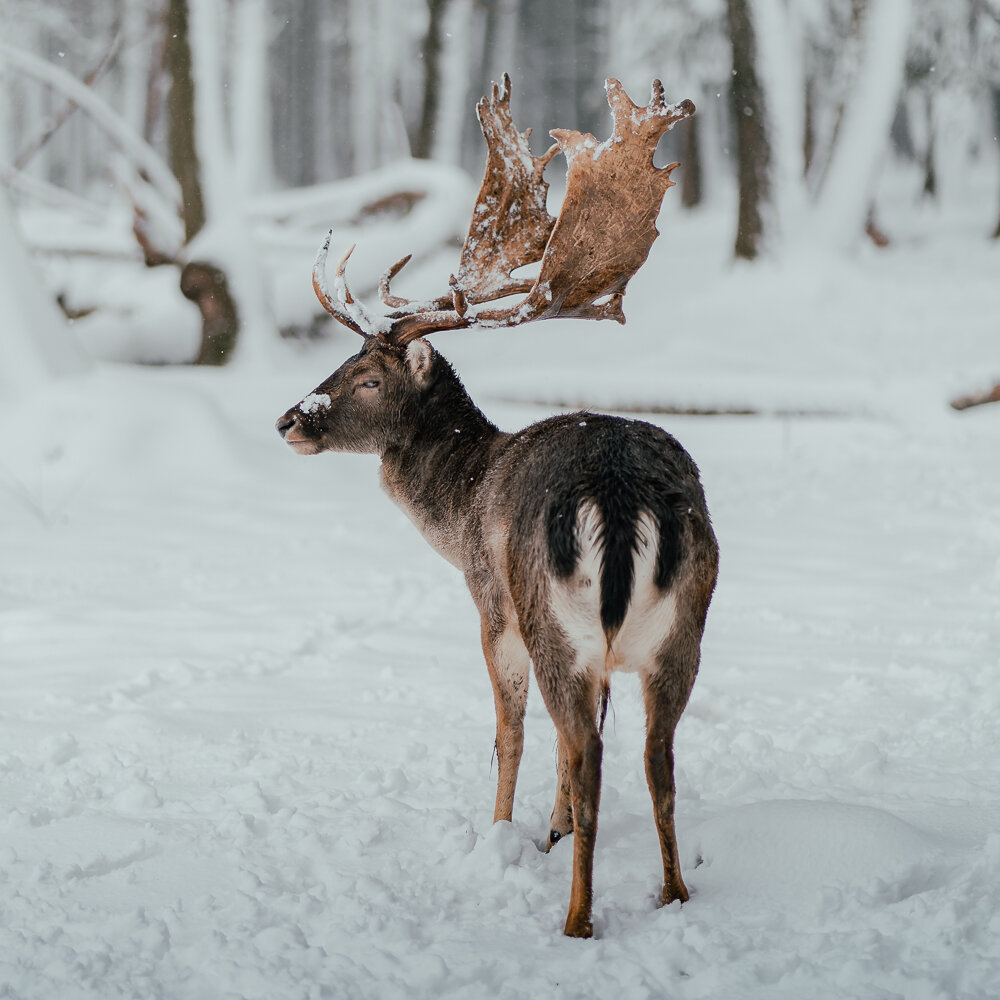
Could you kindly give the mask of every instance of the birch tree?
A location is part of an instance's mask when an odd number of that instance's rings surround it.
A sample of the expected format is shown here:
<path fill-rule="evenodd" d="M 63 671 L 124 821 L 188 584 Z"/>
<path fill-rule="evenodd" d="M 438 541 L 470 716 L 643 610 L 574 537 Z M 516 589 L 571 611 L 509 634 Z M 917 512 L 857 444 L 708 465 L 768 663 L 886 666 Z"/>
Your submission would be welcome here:
<path fill-rule="evenodd" d="M 819 156 L 812 133 L 816 117 L 807 115 L 805 20 L 800 17 L 803 7 L 780 0 L 729 0 L 735 75 L 746 87 L 747 59 L 752 59 L 751 79 L 758 90 L 735 103 L 734 114 L 753 120 L 748 141 L 759 149 L 755 158 L 740 156 L 740 220 L 738 224 L 737 255 L 748 256 L 741 244 L 741 228 L 754 222 L 753 203 L 757 201 L 756 221 L 761 225 L 751 252 L 767 248 L 776 252 L 783 246 L 845 249 L 864 231 L 879 170 L 888 148 L 891 121 L 901 92 L 912 9 L 911 0 L 852 1 L 856 39 L 846 50 L 852 57 L 850 66 L 841 61 L 835 71 L 846 82 L 843 99 L 832 114 L 827 107 L 828 133 Z M 759 172 L 766 157 L 763 180 L 744 177 L 746 171 Z M 748 53 L 744 31 L 753 39 L 753 51 Z M 812 159 L 812 173 L 805 172 L 806 159 Z"/>

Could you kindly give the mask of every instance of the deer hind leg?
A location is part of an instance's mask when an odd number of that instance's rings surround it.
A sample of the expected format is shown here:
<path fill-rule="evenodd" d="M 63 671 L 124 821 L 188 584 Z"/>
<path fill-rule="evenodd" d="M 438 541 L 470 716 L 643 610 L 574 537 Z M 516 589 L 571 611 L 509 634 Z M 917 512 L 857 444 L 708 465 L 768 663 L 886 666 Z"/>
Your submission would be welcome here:
<path fill-rule="evenodd" d="M 536 657 L 535 670 L 540 689 L 557 730 L 561 760 L 568 780 L 573 832 L 573 875 L 565 935 L 577 937 L 591 937 L 593 932 L 591 917 L 593 886 L 592 876 L 601 780 L 602 744 L 595 716 L 597 686 L 590 673 L 574 670 L 565 663 L 555 667 L 543 657 Z M 562 787 L 555 807 L 565 809 Z"/>
<path fill-rule="evenodd" d="M 511 821 L 518 771 L 523 748 L 523 722 L 527 697 L 530 659 L 518 632 L 507 624 L 500 626 L 484 617 L 482 624 L 482 640 L 485 657 L 493 689 L 496 714 L 496 750 L 498 762 L 498 774 L 494 821 Z"/>
<path fill-rule="evenodd" d="M 558 743 L 557 778 L 557 786 L 555 803 L 550 818 L 550 828 L 546 848 L 546 853 L 561 839 L 573 832 L 573 814 L 571 784 L 569 774 L 567 754 L 563 741 L 559 738 Z M 603 725 L 609 699 L 609 686 L 606 680 L 601 686 L 597 711 L 599 735 L 603 735 Z"/>
<path fill-rule="evenodd" d="M 698 649 L 679 649 L 672 643 L 660 656 L 657 668 L 643 677 L 643 691 L 647 716 L 647 733 L 645 749 L 645 767 L 660 844 L 664 872 L 661 904 L 666 905 L 675 900 L 688 901 L 689 894 L 681 875 L 674 821 L 675 795 L 673 741 L 675 729 L 688 699 L 698 666 Z"/>

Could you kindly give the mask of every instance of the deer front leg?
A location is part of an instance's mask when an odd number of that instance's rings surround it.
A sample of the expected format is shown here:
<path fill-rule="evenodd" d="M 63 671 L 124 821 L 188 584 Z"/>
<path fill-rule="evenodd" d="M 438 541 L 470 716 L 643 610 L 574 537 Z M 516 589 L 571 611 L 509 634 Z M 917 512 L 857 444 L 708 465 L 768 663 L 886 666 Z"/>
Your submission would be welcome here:
<path fill-rule="evenodd" d="M 482 644 L 493 689 L 496 714 L 496 749 L 498 764 L 498 774 L 494 821 L 511 821 L 518 772 L 523 746 L 523 721 L 526 705 L 530 659 L 518 632 L 506 623 L 501 623 L 484 615 L 482 622 Z"/>
<path fill-rule="evenodd" d="M 561 737 L 558 741 L 557 776 L 557 786 L 555 802 L 550 819 L 550 830 L 547 841 L 546 852 L 550 850 L 559 840 L 573 832 L 573 818 L 572 795 L 567 754 L 564 744 Z"/>

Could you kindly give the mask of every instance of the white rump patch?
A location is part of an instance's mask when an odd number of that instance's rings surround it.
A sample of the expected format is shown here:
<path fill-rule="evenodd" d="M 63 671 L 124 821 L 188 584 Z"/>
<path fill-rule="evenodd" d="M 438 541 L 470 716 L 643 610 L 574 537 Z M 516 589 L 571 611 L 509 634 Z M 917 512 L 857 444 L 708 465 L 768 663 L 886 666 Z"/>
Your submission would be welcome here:
<path fill-rule="evenodd" d="M 579 509 L 576 528 L 581 555 L 572 576 L 566 580 L 553 579 L 551 594 L 552 609 L 576 652 L 576 669 L 604 674 L 614 670 L 633 672 L 649 670 L 672 629 L 676 614 L 676 600 L 670 592 L 663 593 L 655 582 L 659 540 L 655 520 L 644 511 L 637 521 L 638 550 L 634 559 L 633 587 L 626 616 L 610 647 L 605 637 L 600 617 L 603 547 L 600 540 L 602 524 L 600 512 L 594 504 L 585 504 Z"/>

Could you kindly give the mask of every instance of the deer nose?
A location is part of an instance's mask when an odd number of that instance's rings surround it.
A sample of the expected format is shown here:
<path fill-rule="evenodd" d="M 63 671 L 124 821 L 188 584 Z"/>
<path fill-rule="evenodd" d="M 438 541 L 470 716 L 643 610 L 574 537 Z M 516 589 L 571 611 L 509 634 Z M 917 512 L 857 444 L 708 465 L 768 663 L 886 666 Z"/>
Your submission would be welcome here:
<path fill-rule="evenodd" d="M 276 428 L 282 438 L 286 437 L 288 433 L 297 423 L 297 417 L 291 410 L 276 421 Z"/>

